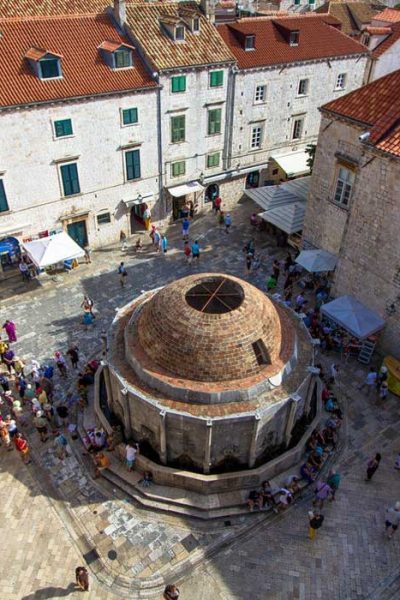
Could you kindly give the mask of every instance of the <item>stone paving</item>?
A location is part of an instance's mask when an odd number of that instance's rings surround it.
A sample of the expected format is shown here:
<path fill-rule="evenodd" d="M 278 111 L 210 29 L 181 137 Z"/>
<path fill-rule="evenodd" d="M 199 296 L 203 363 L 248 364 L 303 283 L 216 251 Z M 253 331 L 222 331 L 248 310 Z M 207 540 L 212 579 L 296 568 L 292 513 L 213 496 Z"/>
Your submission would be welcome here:
<path fill-rule="evenodd" d="M 344 479 L 336 502 L 326 507 L 324 526 L 313 544 L 306 538 L 308 501 L 298 503 L 285 514 L 272 519 L 263 516 L 246 536 L 206 561 L 190 575 L 187 569 L 179 583 L 182 598 L 320 598 L 398 598 L 400 585 L 397 575 L 400 537 L 387 541 L 383 535 L 384 507 L 400 498 L 400 475 L 392 468 L 399 448 L 397 442 L 400 402 L 391 396 L 384 406 L 375 405 L 375 398 L 366 398 L 356 390 L 356 384 L 364 378 L 364 372 L 357 363 L 349 363 L 342 374 L 341 389 L 348 397 L 346 446 L 338 460 Z M 70 583 L 74 568 L 82 559 L 82 532 L 89 537 L 104 559 L 104 566 L 125 578 L 137 581 L 175 565 L 198 550 L 227 535 L 222 527 L 180 520 L 176 517 L 151 513 L 134 505 L 104 482 L 94 483 L 90 476 L 90 468 L 75 441 L 72 455 L 61 467 L 51 447 L 38 443 L 36 431 L 28 430 L 33 445 L 35 465 L 22 466 L 14 453 L 2 452 L 1 500 L 4 517 L 1 523 L 3 566 L 9 575 L 2 589 L 1 598 L 58 598 L 77 595 Z M 111 322 L 117 308 L 140 292 L 163 284 L 196 269 L 203 271 L 225 271 L 247 278 L 262 287 L 274 258 L 284 255 L 265 234 L 258 234 L 256 243 L 261 250 L 263 266 L 256 274 L 245 275 L 242 247 L 251 234 L 247 219 L 253 208 L 249 202 L 233 211 L 234 227 L 229 236 L 218 230 L 212 215 L 199 219 L 192 226 L 203 250 L 200 266 L 187 267 L 183 259 L 179 228 L 176 224 L 167 233 L 171 249 L 167 256 L 155 255 L 149 247 L 138 256 L 111 248 L 95 253 L 93 265 L 82 266 L 59 282 L 47 281 L 43 288 L 17 285 L 17 297 L 9 285 L 0 294 L 9 296 L 0 309 L 1 319 L 12 318 L 18 325 L 19 340 L 15 347 L 23 356 L 48 361 L 55 349 L 64 349 L 73 341 L 78 344 L 84 361 L 100 348 L 100 331 Z M 84 292 L 95 299 L 96 325 L 89 331 L 82 330 L 80 305 Z M 383 463 L 370 485 L 363 481 L 365 462 L 370 454 L 380 449 L 384 455 Z M 115 598 L 108 586 L 114 580 L 98 573 L 89 598 Z M 123 258 L 128 266 L 128 286 L 120 290 L 116 268 Z M 56 374 L 57 395 L 63 395 L 63 384 Z M 116 595 L 125 595 L 123 586 L 115 586 Z M 242 229 L 234 225 L 244 222 Z"/>

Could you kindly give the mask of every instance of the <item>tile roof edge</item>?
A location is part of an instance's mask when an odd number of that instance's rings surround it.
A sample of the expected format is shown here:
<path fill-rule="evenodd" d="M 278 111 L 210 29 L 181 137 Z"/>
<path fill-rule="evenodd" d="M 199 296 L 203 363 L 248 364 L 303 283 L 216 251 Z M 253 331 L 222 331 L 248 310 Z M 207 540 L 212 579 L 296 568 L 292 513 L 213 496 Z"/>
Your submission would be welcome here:
<path fill-rule="evenodd" d="M 112 18 L 112 15 L 106 10 L 101 12 L 97 11 L 89 13 L 60 14 L 52 15 L 30 15 L 7 17 L 0 16 L 0 24 L 7 23 L 16 23 L 28 21 L 44 21 L 48 20 L 52 21 L 57 20 L 79 20 L 87 18 L 100 17 Z"/>
<path fill-rule="evenodd" d="M 374 125 L 369 122 L 359 120 L 342 113 L 330 108 L 327 108 L 328 104 L 322 106 L 317 109 L 321 112 L 328 113 L 337 117 L 344 120 L 349 121 L 355 124 L 366 127 L 371 127 Z"/>
<path fill-rule="evenodd" d="M 370 54 L 367 48 L 364 52 L 355 52 L 351 53 L 339 54 L 338 55 L 319 58 L 313 58 L 296 60 L 292 60 L 282 63 L 270 63 L 245 67 L 240 67 L 238 64 L 238 71 L 244 71 L 267 68 L 278 69 L 290 65 L 299 65 L 305 63 L 332 61 L 343 59 L 345 57 L 349 56 L 354 57 L 359 55 L 361 56 Z"/>

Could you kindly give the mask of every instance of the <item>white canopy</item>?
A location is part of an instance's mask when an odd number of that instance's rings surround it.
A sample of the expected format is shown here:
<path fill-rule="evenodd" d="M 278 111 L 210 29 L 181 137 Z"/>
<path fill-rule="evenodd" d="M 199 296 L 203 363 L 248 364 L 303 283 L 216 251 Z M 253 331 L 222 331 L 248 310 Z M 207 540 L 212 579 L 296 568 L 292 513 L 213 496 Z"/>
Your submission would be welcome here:
<path fill-rule="evenodd" d="M 66 232 L 62 232 L 53 235 L 28 242 L 22 244 L 29 257 L 37 267 L 42 268 L 53 265 L 66 260 L 71 260 L 85 255 L 84 251 Z"/>
<path fill-rule="evenodd" d="M 324 272 L 333 271 L 335 268 L 337 260 L 336 256 L 324 250 L 318 249 L 312 250 L 303 250 L 299 255 L 296 260 L 297 263 L 310 272 Z"/>
<path fill-rule="evenodd" d="M 285 155 L 277 156 L 275 155 L 271 158 L 284 170 L 288 177 L 292 177 L 297 176 L 308 174 L 310 172 L 310 168 L 307 164 L 307 160 L 309 159 L 309 155 L 303 150 L 299 151 L 295 151 Z"/>
<path fill-rule="evenodd" d="M 353 335 L 359 339 L 363 339 L 367 338 L 374 333 L 382 329 L 385 325 L 385 321 L 375 312 L 371 310 L 352 296 L 346 295 L 338 298 L 322 306 L 321 311 L 325 316 L 337 323 Z"/>
<path fill-rule="evenodd" d="M 295 202 L 272 209 L 259 214 L 262 219 L 274 225 L 289 235 L 300 231 L 303 229 L 306 205 L 305 202 Z"/>
<path fill-rule="evenodd" d="M 199 182 L 195 181 L 187 184 L 168 188 L 170 194 L 175 197 L 181 197 L 194 192 L 199 192 L 204 190 L 204 188 Z"/>
<path fill-rule="evenodd" d="M 309 176 L 275 185 L 271 186 L 264 186 L 257 188 L 244 190 L 245 195 L 247 196 L 255 202 L 263 209 L 267 211 L 274 208 L 296 202 L 307 200 L 308 193 L 311 180 L 311 176 Z"/>

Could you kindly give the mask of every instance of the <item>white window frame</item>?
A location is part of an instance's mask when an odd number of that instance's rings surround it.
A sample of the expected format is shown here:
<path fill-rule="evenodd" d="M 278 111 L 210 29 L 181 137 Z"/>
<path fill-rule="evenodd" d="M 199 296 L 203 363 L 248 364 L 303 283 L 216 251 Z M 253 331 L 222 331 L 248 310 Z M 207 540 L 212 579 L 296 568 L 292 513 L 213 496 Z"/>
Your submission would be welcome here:
<path fill-rule="evenodd" d="M 245 36 L 245 51 L 254 51 L 255 49 L 255 35 L 251 34 Z M 248 45 L 248 41 L 249 43 L 251 45 Z"/>
<path fill-rule="evenodd" d="M 291 31 L 289 35 L 289 45 L 293 47 L 297 47 L 299 44 L 299 38 L 300 32 L 298 31 Z"/>
<path fill-rule="evenodd" d="M 334 194 L 334 201 L 344 207 L 348 207 L 350 202 L 354 185 L 355 178 L 355 174 L 353 170 L 349 169 L 342 164 L 338 164 L 336 174 Z M 343 173 L 345 175 L 343 178 Z"/>
<path fill-rule="evenodd" d="M 336 78 L 336 81 L 335 90 L 337 90 L 341 91 L 346 89 L 347 77 L 347 73 L 339 73 Z"/>
<path fill-rule="evenodd" d="M 135 127 L 139 125 L 139 112 L 137 107 L 135 106 L 132 107 L 120 108 L 120 124 L 121 128 L 131 127 Z M 138 119 L 137 122 L 133 123 L 124 124 L 123 117 L 124 111 L 133 109 L 136 108 L 137 112 Z"/>
<path fill-rule="evenodd" d="M 38 66 L 38 73 L 40 80 L 45 81 L 52 81 L 60 79 L 64 78 L 63 77 L 63 75 L 61 63 L 61 59 L 58 57 L 53 57 L 49 58 L 43 58 L 39 60 L 37 64 Z M 54 77 L 43 77 L 42 70 L 42 62 L 53 60 L 57 62 L 57 66 L 59 74 L 58 76 Z"/>
<path fill-rule="evenodd" d="M 309 84 L 310 86 L 309 79 L 307 78 L 302 78 L 304 79 L 300 79 L 298 83 L 297 96 L 300 97 L 304 97 L 308 95 L 309 91 Z M 304 83 L 305 85 L 305 92 L 304 90 L 302 93 L 301 88 Z"/>
<path fill-rule="evenodd" d="M 179 24 L 175 26 L 174 37 L 175 41 L 180 42 L 184 42 L 185 40 L 185 28 L 183 24 L 181 23 L 179 23 Z M 183 37 L 177 37 L 177 31 L 181 29 L 183 32 Z"/>
<path fill-rule="evenodd" d="M 294 140 L 298 140 L 302 139 L 304 131 L 305 116 L 300 115 L 298 116 L 293 117 L 293 122 L 291 139 Z M 297 123 L 300 123 L 300 131 L 295 136 L 297 125 Z"/>
<path fill-rule="evenodd" d="M 254 99 L 254 103 L 257 104 L 263 104 L 266 102 L 267 90 L 267 85 L 265 84 L 257 84 L 255 88 Z M 261 90 L 262 88 L 262 98 L 258 97 L 259 95 L 258 91 Z"/>
<path fill-rule="evenodd" d="M 194 17 L 192 20 L 192 32 L 195 34 L 199 34 L 200 32 L 200 18 L 198 17 Z M 197 28 L 195 27 L 195 23 L 197 23 Z"/>
<path fill-rule="evenodd" d="M 254 124 L 251 126 L 250 141 L 250 150 L 258 150 L 262 148 L 263 138 L 263 128 L 264 130 L 263 124 L 259 123 L 258 124 Z M 258 132 L 255 131 L 258 130 Z M 258 139 L 258 144 L 257 142 Z"/>

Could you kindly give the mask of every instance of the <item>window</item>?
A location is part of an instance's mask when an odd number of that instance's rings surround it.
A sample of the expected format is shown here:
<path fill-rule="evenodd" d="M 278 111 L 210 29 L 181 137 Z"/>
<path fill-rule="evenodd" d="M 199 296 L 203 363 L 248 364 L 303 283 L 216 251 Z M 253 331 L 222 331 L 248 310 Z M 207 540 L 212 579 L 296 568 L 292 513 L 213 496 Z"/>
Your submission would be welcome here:
<path fill-rule="evenodd" d="M 310 5 L 314 5 L 316 1 L 317 0 L 308 0 L 308 4 Z"/>
<path fill-rule="evenodd" d="M 63 188 L 63 196 L 69 196 L 80 193 L 80 188 L 78 175 L 77 164 L 75 163 L 69 163 L 71 164 L 62 165 L 60 168 Z"/>
<path fill-rule="evenodd" d="M 57 58 L 44 58 L 39 61 L 40 71 L 40 79 L 50 79 L 57 78 L 61 77 L 61 73 L 60 60 Z"/>
<path fill-rule="evenodd" d="M 185 39 L 185 29 L 183 25 L 177 25 L 175 28 L 175 40 L 180 41 L 184 41 Z"/>
<path fill-rule="evenodd" d="M 178 177 L 180 176 L 185 175 L 186 169 L 186 165 L 185 161 L 179 161 L 171 164 L 171 176 L 174 177 Z"/>
<path fill-rule="evenodd" d="M 198 33 L 200 30 L 200 19 L 198 18 L 194 18 L 192 22 L 192 29 L 194 33 Z"/>
<path fill-rule="evenodd" d="M 262 127 L 261 125 L 257 125 L 252 128 L 251 135 L 251 149 L 258 149 L 261 147 L 262 135 Z"/>
<path fill-rule="evenodd" d="M 265 102 L 266 94 L 266 86 L 264 85 L 258 85 L 257 87 L 256 85 L 255 96 L 255 100 L 254 98 L 255 103 L 261 103 Z"/>
<path fill-rule="evenodd" d="M 290 46 L 298 46 L 299 44 L 299 31 L 292 31 L 290 34 L 289 42 Z"/>
<path fill-rule="evenodd" d="M 344 90 L 345 88 L 347 76 L 346 73 L 342 73 L 338 74 L 336 82 L 336 90 Z"/>
<path fill-rule="evenodd" d="M 123 68 L 127 68 L 132 66 L 132 58 L 131 51 L 124 49 L 119 49 L 121 50 L 116 50 L 114 53 L 114 59 L 115 67 L 116 69 Z"/>
<path fill-rule="evenodd" d="M 304 118 L 295 118 L 293 126 L 292 139 L 300 139 L 302 136 L 303 132 Z"/>
<path fill-rule="evenodd" d="M 138 179 L 141 177 L 140 160 L 140 149 L 125 152 L 126 177 L 127 181 Z"/>
<path fill-rule="evenodd" d="M 185 115 L 180 115 L 182 116 L 171 117 L 171 143 L 177 143 L 185 141 Z"/>
<path fill-rule="evenodd" d="M 138 123 L 138 109 L 136 108 L 130 108 L 128 109 L 123 109 L 122 112 L 122 121 L 124 126 L 130 125 Z"/>
<path fill-rule="evenodd" d="M 303 79 L 299 81 L 298 90 L 298 94 L 299 96 L 303 96 L 308 94 L 309 84 L 309 80 L 307 79 Z"/>
<path fill-rule="evenodd" d="M 348 205 L 351 194 L 352 188 L 354 181 L 354 173 L 350 170 L 340 166 L 336 184 L 335 195 L 334 197 L 335 201 L 342 204 L 346 206 Z"/>
<path fill-rule="evenodd" d="M 9 210 L 4 184 L 3 180 L 1 178 L 0 181 L 0 212 L 5 212 Z"/>
<path fill-rule="evenodd" d="M 260 339 L 253 343 L 252 342 L 252 347 L 258 364 L 261 365 L 270 364 L 271 362 L 267 349 L 262 339 Z"/>
<path fill-rule="evenodd" d="M 221 134 L 221 121 L 222 109 L 214 109 L 208 111 L 208 135 Z"/>
<path fill-rule="evenodd" d="M 72 123 L 71 119 L 66 119 L 62 120 L 59 120 L 54 122 L 54 130 L 56 138 L 62 137 L 69 136 L 73 135 Z"/>
<path fill-rule="evenodd" d="M 217 153 L 208 154 L 207 157 L 207 168 L 210 168 L 219 167 L 220 163 L 220 152 L 215 152 Z"/>
<path fill-rule="evenodd" d="M 299 6 L 301 4 L 301 0 L 294 0 L 294 2 L 295 6 Z"/>
<path fill-rule="evenodd" d="M 255 49 L 255 35 L 247 35 L 245 38 L 245 50 L 247 51 Z"/>
<path fill-rule="evenodd" d="M 109 212 L 105 212 L 97 215 L 97 221 L 98 225 L 101 225 L 111 223 L 111 216 Z"/>
<path fill-rule="evenodd" d="M 181 93 L 186 91 L 186 76 L 176 76 L 171 78 L 171 89 L 172 93 Z"/>
<path fill-rule="evenodd" d="M 223 71 L 213 71 L 209 73 L 209 83 L 210 87 L 219 87 L 223 86 Z"/>

